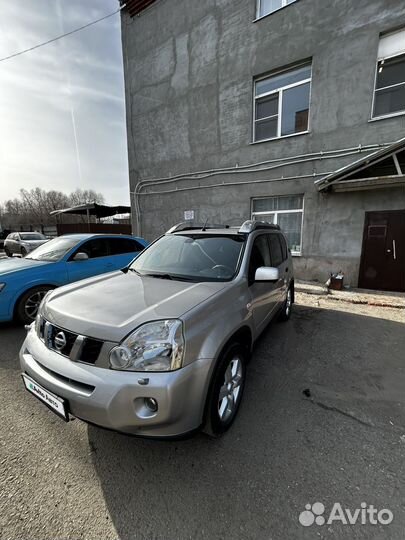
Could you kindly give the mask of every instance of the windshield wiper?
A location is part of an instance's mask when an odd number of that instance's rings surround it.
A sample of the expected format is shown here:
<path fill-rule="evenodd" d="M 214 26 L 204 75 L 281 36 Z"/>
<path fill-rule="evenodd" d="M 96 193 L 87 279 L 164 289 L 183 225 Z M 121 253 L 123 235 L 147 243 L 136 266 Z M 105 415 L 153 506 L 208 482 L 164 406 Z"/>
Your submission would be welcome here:
<path fill-rule="evenodd" d="M 157 273 L 146 273 L 144 274 L 140 274 L 143 276 L 152 277 L 156 278 L 172 280 L 176 279 L 175 277 L 170 274 L 166 273 L 161 273 L 163 274 Z"/>
<path fill-rule="evenodd" d="M 140 276 L 143 275 L 135 269 L 130 267 L 125 267 L 122 269 L 121 270 L 123 273 L 127 273 L 129 271 L 133 272 Z"/>

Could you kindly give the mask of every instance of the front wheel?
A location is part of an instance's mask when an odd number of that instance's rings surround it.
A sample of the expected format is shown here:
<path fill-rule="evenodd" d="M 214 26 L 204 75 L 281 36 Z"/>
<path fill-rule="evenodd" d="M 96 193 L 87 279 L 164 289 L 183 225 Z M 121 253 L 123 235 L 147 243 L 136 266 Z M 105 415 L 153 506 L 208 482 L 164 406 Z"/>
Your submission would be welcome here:
<path fill-rule="evenodd" d="M 279 320 L 283 322 L 288 321 L 291 315 L 291 313 L 293 302 L 293 296 L 291 287 L 290 286 L 287 292 L 286 298 L 279 316 Z"/>
<path fill-rule="evenodd" d="M 229 346 L 222 354 L 219 360 L 214 373 L 206 405 L 206 416 L 205 425 L 203 431 L 213 437 L 218 437 L 227 431 L 234 421 L 238 411 L 242 397 L 245 383 L 247 354 L 245 349 L 237 343 Z"/>
<path fill-rule="evenodd" d="M 6 253 L 7 257 L 12 257 L 12 254 L 7 247 L 4 247 L 5 255 Z"/>
<path fill-rule="evenodd" d="M 24 257 L 27 255 L 27 251 L 23 246 L 21 249 L 21 256 Z"/>
<path fill-rule="evenodd" d="M 16 316 L 19 321 L 25 324 L 29 324 L 34 321 L 38 312 L 39 305 L 47 292 L 53 288 L 51 287 L 43 286 L 34 288 L 26 292 L 20 299 L 16 307 Z"/>

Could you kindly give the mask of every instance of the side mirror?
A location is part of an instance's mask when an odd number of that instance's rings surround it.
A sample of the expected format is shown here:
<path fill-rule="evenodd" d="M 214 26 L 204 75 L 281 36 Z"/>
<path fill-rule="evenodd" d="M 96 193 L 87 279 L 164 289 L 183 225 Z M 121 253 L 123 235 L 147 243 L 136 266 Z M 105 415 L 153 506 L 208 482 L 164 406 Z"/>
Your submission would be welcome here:
<path fill-rule="evenodd" d="M 83 252 L 78 252 L 73 258 L 74 261 L 81 261 L 88 260 L 89 258 L 87 254 Z"/>
<path fill-rule="evenodd" d="M 261 282 L 266 281 L 273 282 L 278 281 L 279 277 L 279 269 L 275 267 L 260 267 L 256 270 L 255 277 L 255 281 Z"/>

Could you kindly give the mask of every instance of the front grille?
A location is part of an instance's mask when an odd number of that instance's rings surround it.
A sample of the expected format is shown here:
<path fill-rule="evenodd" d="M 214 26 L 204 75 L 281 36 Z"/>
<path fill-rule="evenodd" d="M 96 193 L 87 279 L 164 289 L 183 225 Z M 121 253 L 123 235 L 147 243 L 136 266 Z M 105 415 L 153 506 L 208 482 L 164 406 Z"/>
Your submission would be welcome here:
<path fill-rule="evenodd" d="M 95 340 L 90 338 L 86 338 L 82 347 L 80 355 L 80 360 L 84 362 L 94 364 L 97 360 L 103 345 L 103 341 Z"/>
<path fill-rule="evenodd" d="M 37 326 L 40 339 L 44 341 L 46 347 L 64 356 L 68 357 L 74 361 L 79 361 L 91 364 L 95 364 L 100 354 L 104 342 L 68 331 L 52 324 L 41 318 Z"/>

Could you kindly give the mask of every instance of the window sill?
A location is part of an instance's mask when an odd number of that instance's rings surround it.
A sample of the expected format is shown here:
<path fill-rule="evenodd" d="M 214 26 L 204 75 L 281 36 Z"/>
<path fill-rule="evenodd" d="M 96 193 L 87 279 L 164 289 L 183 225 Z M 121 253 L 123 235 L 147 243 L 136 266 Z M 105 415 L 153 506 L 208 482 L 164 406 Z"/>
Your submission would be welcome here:
<path fill-rule="evenodd" d="M 252 22 L 255 23 L 274 14 L 283 10 L 291 6 L 291 5 L 296 2 L 292 2 L 291 4 L 288 4 L 266 14 L 255 18 Z M 298 0 L 296 0 L 297 3 Z"/>
<path fill-rule="evenodd" d="M 309 129 L 308 131 L 304 131 L 287 135 L 282 136 L 278 137 L 274 137 L 266 139 L 264 139 L 256 141 L 252 141 L 248 144 L 254 145 L 255 144 L 259 144 L 267 142 L 280 140 L 283 139 L 288 138 L 305 135 L 310 133 Z"/>
<path fill-rule="evenodd" d="M 403 116 L 405 115 L 405 111 L 398 111 L 400 112 L 393 113 L 386 115 L 379 116 L 377 117 L 373 117 L 368 120 L 368 122 L 373 122 L 386 119 L 394 118 L 399 116 Z"/>

